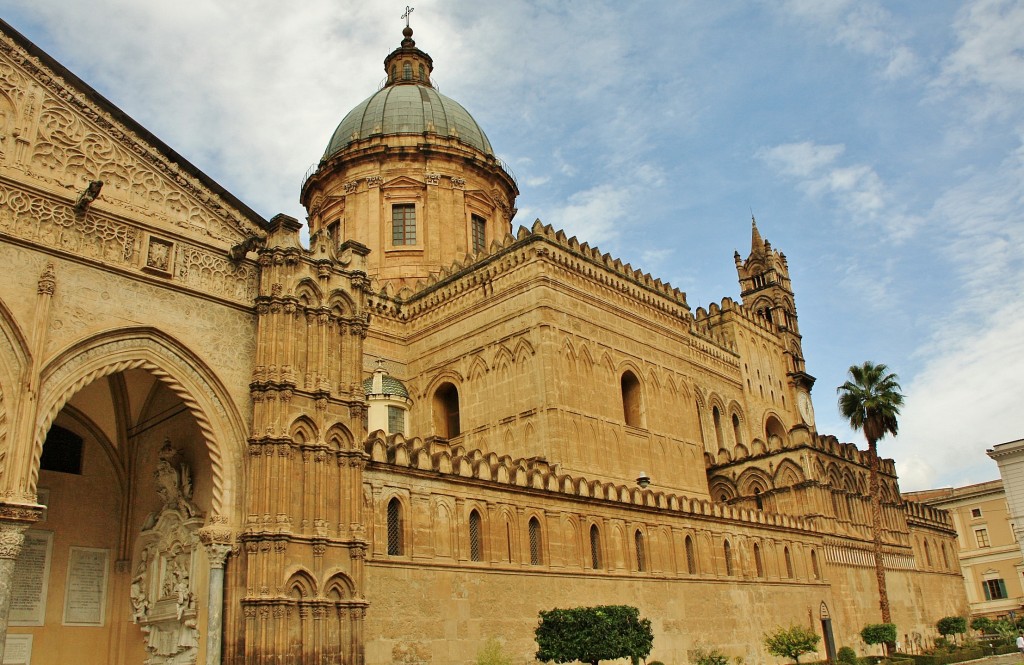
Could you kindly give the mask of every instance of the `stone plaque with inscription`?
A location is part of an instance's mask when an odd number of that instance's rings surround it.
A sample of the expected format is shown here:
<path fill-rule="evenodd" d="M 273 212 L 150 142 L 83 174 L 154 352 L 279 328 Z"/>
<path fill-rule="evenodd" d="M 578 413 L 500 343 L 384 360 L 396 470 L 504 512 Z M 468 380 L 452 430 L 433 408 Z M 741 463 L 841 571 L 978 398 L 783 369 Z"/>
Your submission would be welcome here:
<path fill-rule="evenodd" d="M 109 550 L 96 548 L 70 547 L 63 619 L 64 625 L 93 626 L 102 626 L 104 622 L 106 593 L 108 577 L 108 568 Z"/>
<path fill-rule="evenodd" d="M 28 530 L 25 535 L 24 543 L 15 564 L 9 619 L 9 626 L 42 626 L 44 623 L 53 537 L 53 533 L 48 531 Z"/>

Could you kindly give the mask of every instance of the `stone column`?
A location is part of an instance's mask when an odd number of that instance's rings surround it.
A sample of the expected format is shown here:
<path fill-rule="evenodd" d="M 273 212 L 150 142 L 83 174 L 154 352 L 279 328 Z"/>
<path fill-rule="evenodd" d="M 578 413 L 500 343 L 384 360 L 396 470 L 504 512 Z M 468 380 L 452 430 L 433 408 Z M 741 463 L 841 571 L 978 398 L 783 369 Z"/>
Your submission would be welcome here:
<path fill-rule="evenodd" d="M 24 540 L 24 533 L 28 527 L 28 523 L 22 522 L 14 522 L 3 520 L 0 524 L 0 662 L 2 662 L 5 648 L 15 562 L 21 550 Z"/>
<path fill-rule="evenodd" d="M 222 629 L 224 585 L 224 569 L 226 559 L 232 548 L 229 544 L 217 542 L 204 542 L 210 565 L 208 589 L 206 665 L 220 665 L 222 649 Z"/>

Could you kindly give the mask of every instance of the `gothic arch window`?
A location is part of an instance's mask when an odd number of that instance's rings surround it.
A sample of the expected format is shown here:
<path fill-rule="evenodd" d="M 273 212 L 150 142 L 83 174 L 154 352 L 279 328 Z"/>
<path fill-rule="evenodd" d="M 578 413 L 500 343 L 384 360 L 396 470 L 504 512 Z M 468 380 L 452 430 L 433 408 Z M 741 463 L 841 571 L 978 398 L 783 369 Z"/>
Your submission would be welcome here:
<path fill-rule="evenodd" d="M 403 526 L 402 506 L 399 499 L 396 497 L 390 500 L 387 507 L 387 554 L 390 556 L 399 556 L 404 554 L 403 539 Z"/>
<path fill-rule="evenodd" d="M 644 426 L 643 419 L 643 408 L 642 391 L 640 383 L 635 374 L 631 370 L 626 370 L 622 375 L 620 382 L 624 416 L 626 424 L 633 427 L 641 428 Z"/>
<path fill-rule="evenodd" d="M 542 539 L 540 522 L 536 517 L 532 517 L 529 522 L 528 528 L 529 534 L 530 556 L 530 561 L 531 565 L 542 565 Z"/>
<path fill-rule="evenodd" d="M 728 576 L 733 576 L 733 566 L 731 546 L 728 540 L 725 540 L 723 546 L 723 551 L 726 574 Z"/>
<path fill-rule="evenodd" d="M 784 557 L 785 561 L 786 571 L 787 578 L 794 578 L 794 573 L 791 555 L 788 546 L 784 548 Z"/>
<path fill-rule="evenodd" d="M 483 560 L 482 527 L 480 513 L 474 509 L 470 512 L 469 519 L 469 530 L 470 560 L 479 562 Z"/>
<path fill-rule="evenodd" d="M 451 382 L 446 382 L 435 391 L 433 401 L 435 430 L 441 438 L 449 439 L 456 437 L 461 433 L 460 422 L 460 409 L 458 389 Z"/>
<path fill-rule="evenodd" d="M 602 559 L 601 558 L 601 546 L 600 531 L 597 525 L 593 524 L 590 529 L 591 568 L 596 570 L 601 568 Z"/>
<path fill-rule="evenodd" d="M 686 554 L 687 572 L 690 574 L 697 574 L 697 565 L 693 541 L 691 537 L 687 535 L 684 542 L 685 554 Z"/>
<path fill-rule="evenodd" d="M 926 561 L 926 565 L 929 567 L 932 567 L 932 561 L 931 548 L 929 543 L 926 539 L 924 542 L 924 549 Z"/>
<path fill-rule="evenodd" d="M 721 414 L 717 406 L 714 406 L 712 410 L 713 421 L 717 445 L 719 450 L 724 449 L 724 440 L 721 423 Z"/>
<path fill-rule="evenodd" d="M 644 537 L 642 531 L 638 529 L 635 531 L 634 538 L 635 550 L 637 562 L 637 572 L 645 572 L 647 568 L 646 561 L 646 555 Z"/>
<path fill-rule="evenodd" d="M 732 424 L 735 443 L 738 445 L 742 445 L 743 442 L 740 431 L 740 421 L 738 415 L 734 413 L 732 416 Z"/>
<path fill-rule="evenodd" d="M 950 568 L 948 556 L 946 547 L 945 543 L 941 543 L 941 548 L 943 560 L 943 565 L 946 570 Z"/>
<path fill-rule="evenodd" d="M 703 424 L 701 405 L 699 400 L 695 400 L 696 412 L 696 418 L 699 430 L 701 441 L 707 450 L 707 444 Z"/>
<path fill-rule="evenodd" d="M 757 543 L 753 543 L 753 553 L 757 577 L 763 577 L 764 573 L 763 564 L 760 547 Z"/>
<path fill-rule="evenodd" d="M 810 552 L 810 557 L 813 577 L 817 580 L 821 578 L 820 571 L 816 551 L 812 549 Z"/>
<path fill-rule="evenodd" d="M 760 488 L 755 488 L 753 492 L 756 506 L 758 510 L 763 510 L 763 501 Z"/>

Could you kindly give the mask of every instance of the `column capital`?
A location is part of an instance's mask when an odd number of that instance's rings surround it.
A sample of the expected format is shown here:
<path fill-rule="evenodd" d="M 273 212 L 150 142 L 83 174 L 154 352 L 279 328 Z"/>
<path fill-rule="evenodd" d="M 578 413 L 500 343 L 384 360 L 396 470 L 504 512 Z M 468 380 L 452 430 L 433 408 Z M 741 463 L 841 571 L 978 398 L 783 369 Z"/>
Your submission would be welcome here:
<path fill-rule="evenodd" d="M 203 543 L 209 559 L 211 569 L 219 569 L 224 568 L 227 556 L 234 550 L 233 545 L 222 543 Z"/>

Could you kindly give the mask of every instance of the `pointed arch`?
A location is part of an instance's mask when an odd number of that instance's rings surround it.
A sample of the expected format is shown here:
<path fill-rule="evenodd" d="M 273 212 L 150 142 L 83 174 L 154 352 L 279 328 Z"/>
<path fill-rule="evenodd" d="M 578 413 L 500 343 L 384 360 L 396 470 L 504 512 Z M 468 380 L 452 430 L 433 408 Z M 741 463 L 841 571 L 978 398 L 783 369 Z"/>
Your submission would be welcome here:
<path fill-rule="evenodd" d="M 752 496 L 756 493 L 765 493 L 769 491 L 773 488 L 772 478 L 763 470 L 755 467 L 751 467 L 742 472 L 736 482 L 737 491 L 740 496 Z"/>
<path fill-rule="evenodd" d="M 774 487 L 789 487 L 799 484 L 805 480 L 802 469 L 792 460 L 786 459 L 779 463 L 774 476 Z"/>
<path fill-rule="evenodd" d="M 236 497 L 243 481 L 244 455 L 247 438 L 247 427 L 238 407 L 216 373 L 187 347 L 165 332 L 148 326 L 101 333 L 75 343 L 56 354 L 44 364 L 40 373 L 39 413 L 35 426 L 31 455 L 23 462 L 28 465 L 18 476 L 29 479 L 29 485 L 17 492 L 34 501 L 39 469 L 39 460 L 46 434 L 58 413 L 77 392 L 98 379 L 130 369 L 143 369 L 153 375 L 181 400 L 195 421 L 206 445 L 211 469 L 211 515 L 239 519 L 240 515 L 225 515 L 226 510 L 239 511 L 243 502 Z"/>
<path fill-rule="evenodd" d="M 334 450 L 348 450 L 354 447 L 355 438 L 350 430 L 343 423 L 334 423 L 328 430 L 324 438 L 329 447 Z"/>
<path fill-rule="evenodd" d="M 316 425 L 308 416 L 302 415 L 295 419 L 289 428 L 289 438 L 294 442 L 300 444 L 309 444 L 317 442 L 318 438 L 318 434 Z"/>
<path fill-rule="evenodd" d="M 476 381 L 481 379 L 488 373 L 489 369 L 486 363 L 483 359 L 480 354 L 476 354 L 470 362 L 470 367 L 467 373 L 470 381 Z"/>

